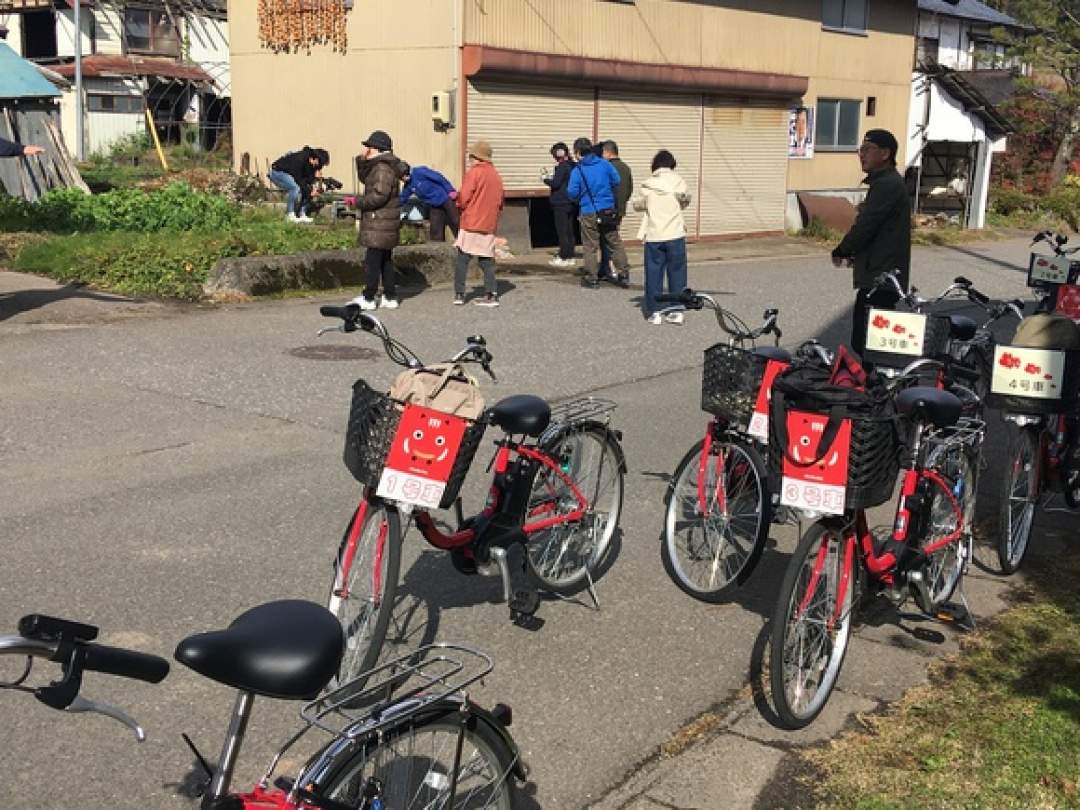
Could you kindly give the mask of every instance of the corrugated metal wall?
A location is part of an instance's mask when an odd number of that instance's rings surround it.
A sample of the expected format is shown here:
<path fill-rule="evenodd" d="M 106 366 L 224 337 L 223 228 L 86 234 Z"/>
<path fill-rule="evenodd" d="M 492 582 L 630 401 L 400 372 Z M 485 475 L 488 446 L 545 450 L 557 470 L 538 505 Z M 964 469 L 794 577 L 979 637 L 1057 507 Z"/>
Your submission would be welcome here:
<path fill-rule="evenodd" d="M 726 234 L 762 231 L 783 230 L 787 182 L 787 107 L 783 106 L 707 98 L 704 110 L 704 133 L 702 153 L 703 181 L 701 190 L 700 227 L 702 234 Z"/>
<path fill-rule="evenodd" d="M 660 148 L 672 152 L 678 164 L 677 171 L 687 183 L 694 200 L 685 212 L 689 235 L 696 236 L 698 178 L 700 174 L 701 95 L 683 96 L 655 93 L 648 94 L 620 92 L 601 90 L 599 103 L 599 138 L 616 140 L 622 160 L 628 164 L 633 174 L 635 194 L 650 172 L 652 160 Z M 642 215 L 634 211 L 631 205 L 621 230 L 623 238 L 636 238 Z"/>
<path fill-rule="evenodd" d="M 493 146 L 495 167 L 499 170 L 507 190 L 519 192 L 541 190 L 544 186 L 540 178 L 540 171 L 551 166 L 550 146 L 562 140 L 572 147 L 573 140 L 580 136 L 591 137 L 594 119 L 594 91 L 590 88 L 551 87 L 481 82 L 468 84 L 468 141 L 486 140 Z"/>

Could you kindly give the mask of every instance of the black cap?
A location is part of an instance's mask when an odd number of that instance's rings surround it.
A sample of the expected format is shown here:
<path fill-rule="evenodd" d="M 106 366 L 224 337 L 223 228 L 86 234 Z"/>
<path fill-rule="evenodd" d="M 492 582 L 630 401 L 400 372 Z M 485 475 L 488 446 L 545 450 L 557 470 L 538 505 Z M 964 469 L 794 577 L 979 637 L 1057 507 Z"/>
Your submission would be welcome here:
<path fill-rule="evenodd" d="M 377 149 L 380 151 L 391 151 L 393 147 L 391 138 L 385 131 L 375 130 L 368 138 L 361 143 L 364 146 Z"/>
<path fill-rule="evenodd" d="M 867 141 L 881 148 L 890 150 L 892 162 L 896 163 L 899 145 L 894 135 L 889 131 L 882 129 L 873 129 L 866 132 L 864 136 L 864 141 Z"/>

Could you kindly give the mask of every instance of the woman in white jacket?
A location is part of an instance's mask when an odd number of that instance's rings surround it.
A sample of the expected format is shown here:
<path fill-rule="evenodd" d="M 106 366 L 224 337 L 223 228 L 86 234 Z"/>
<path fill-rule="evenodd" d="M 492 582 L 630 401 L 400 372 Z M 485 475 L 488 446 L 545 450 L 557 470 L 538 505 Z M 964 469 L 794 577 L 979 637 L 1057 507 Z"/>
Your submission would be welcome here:
<path fill-rule="evenodd" d="M 652 159 L 652 175 L 641 185 L 641 194 L 633 200 L 634 209 L 645 212 L 637 237 L 645 242 L 645 294 L 643 307 L 648 323 L 658 326 L 662 321 L 656 296 L 662 293 L 666 275 L 668 292 L 679 293 L 687 286 L 686 228 L 683 211 L 689 204 L 690 198 L 686 183 L 674 170 L 677 164 L 673 155 L 668 150 L 662 150 Z M 683 324 L 683 312 L 673 311 L 665 315 L 668 323 Z"/>

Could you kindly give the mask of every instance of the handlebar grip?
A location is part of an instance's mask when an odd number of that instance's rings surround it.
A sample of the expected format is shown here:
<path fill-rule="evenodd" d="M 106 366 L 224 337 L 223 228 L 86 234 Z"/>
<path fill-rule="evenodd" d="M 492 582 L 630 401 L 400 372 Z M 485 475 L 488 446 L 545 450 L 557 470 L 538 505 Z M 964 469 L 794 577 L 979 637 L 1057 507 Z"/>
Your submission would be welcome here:
<path fill-rule="evenodd" d="M 86 645 L 84 669 L 134 679 L 156 684 L 161 682 L 169 672 L 169 662 L 158 656 L 129 650 L 91 643 Z"/>
<path fill-rule="evenodd" d="M 354 316 L 350 311 L 350 306 L 333 306 L 325 305 L 320 307 L 320 314 L 325 317 L 338 318 L 344 320 L 352 320 Z"/>
<path fill-rule="evenodd" d="M 967 291 L 970 298 L 977 303 L 981 305 L 985 305 L 989 303 L 990 299 L 988 296 L 971 287 Z"/>

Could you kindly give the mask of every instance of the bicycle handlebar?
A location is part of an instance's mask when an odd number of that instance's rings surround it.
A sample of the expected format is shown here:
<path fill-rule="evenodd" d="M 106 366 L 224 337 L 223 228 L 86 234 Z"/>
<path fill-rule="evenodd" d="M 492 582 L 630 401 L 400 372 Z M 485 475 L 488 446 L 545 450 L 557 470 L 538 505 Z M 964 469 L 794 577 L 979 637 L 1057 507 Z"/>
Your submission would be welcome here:
<path fill-rule="evenodd" d="M 663 293 L 656 297 L 656 302 L 679 304 L 690 310 L 698 310 L 707 307 L 715 312 L 718 324 L 722 331 L 738 341 L 753 341 L 767 334 L 773 334 L 777 344 L 783 335 L 777 324 L 779 310 L 775 308 L 767 308 L 763 314 L 763 325 L 756 329 L 752 329 L 736 315 L 720 306 L 712 297 L 707 294 L 697 292 L 690 288 L 686 288 L 680 293 Z"/>

